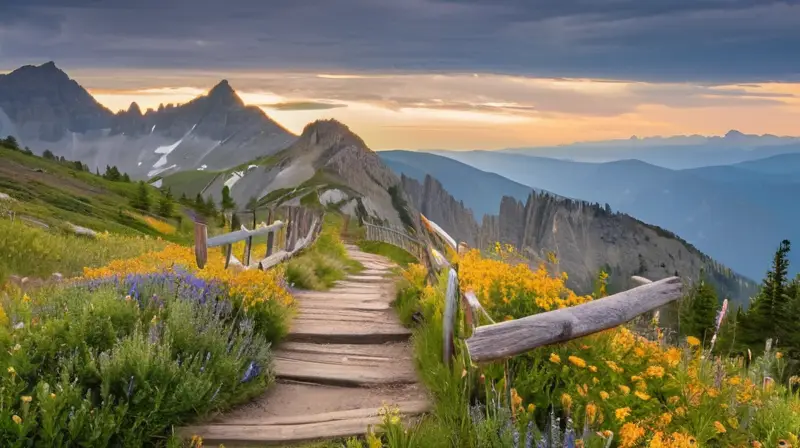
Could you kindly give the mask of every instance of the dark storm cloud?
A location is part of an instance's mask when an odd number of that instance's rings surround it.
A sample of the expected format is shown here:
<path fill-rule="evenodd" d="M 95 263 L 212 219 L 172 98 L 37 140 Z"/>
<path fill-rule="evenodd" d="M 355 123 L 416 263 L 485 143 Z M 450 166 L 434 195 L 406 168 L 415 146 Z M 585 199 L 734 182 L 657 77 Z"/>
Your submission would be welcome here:
<path fill-rule="evenodd" d="M 411 70 L 438 71 L 495 72 L 557 77 L 592 77 L 641 80 L 680 80 L 711 83 L 800 80 L 800 1 L 759 0 L 267 0 L 139 0 L 5 0 L 0 3 L 0 60 L 7 69 L 22 63 L 38 63 L 52 59 L 65 67 L 129 67 L 195 69 L 262 69 L 340 71 L 364 70 L 377 71 Z"/>

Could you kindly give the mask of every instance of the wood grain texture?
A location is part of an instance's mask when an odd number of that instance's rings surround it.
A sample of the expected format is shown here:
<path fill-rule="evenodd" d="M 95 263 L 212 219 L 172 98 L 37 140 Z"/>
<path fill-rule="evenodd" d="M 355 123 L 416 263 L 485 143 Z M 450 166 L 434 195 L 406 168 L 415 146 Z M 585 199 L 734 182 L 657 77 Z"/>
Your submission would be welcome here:
<path fill-rule="evenodd" d="M 368 426 L 381 424 L 378 407 L 325 413 L 286 417 L 274 417 L 260 421 L 248 420 L 235 421 L 224 424 L 214 424 L 182 427 L 177 434 L 190 439 L 194 434 L 202 434 L 205 445 L 228 444 L 243 444 L 254 443 L 276 446 L 316 440 L 324 438 L 338 438 L 361 435 L 365 433 Z M 397 403 L 402 417 L 416 416 L 428 411 L 430 407 L 427 401 L 409 401 Z"/>
<path fill-rule="evenodd" d="M 474 362 L 485 362 L 517 355 L 541 346 L 566 341 L 618 326 L 629 321 L 642 314 L 679 299 L 683 294 L 683 283 L 678 277 L 671 277 L 634 288 L 608 297 L 576 306 L 534 315 L 520 319 L 479 327 L 466 342 L 471 358 Z"/>

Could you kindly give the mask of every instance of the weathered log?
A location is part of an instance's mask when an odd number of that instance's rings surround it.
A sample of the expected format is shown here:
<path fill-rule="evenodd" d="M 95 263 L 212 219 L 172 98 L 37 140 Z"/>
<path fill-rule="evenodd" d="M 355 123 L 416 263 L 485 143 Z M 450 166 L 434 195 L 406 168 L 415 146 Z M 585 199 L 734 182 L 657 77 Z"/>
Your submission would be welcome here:
<path fill-rule="evenodd" d="M 199 222 L 196 221 L 194 227 L 195 253 L 197 266 L 201 269 L 203 269 L 207 261 L 208 248 L 207 227 L 205 223 Z"/>
<path fill-rule="evenodd" d="M 260 227 L 250 230 L 240 230 L 217 236 L 207 239 L 207 247 L 216 247 L 234 243 L 245 240 L 249 237 L 266 234 L 282 227 L 285 224 L 279 220 L 267 226 Z"/>
<path fill-rule="evenodd" d="M 683 283 L 678 277 L 671 277 L 580 305 L 477 328 L 466 342 L 472 362 L 486 362 L 505 358 L 526 352 L 541 346 L 567 341 L 621 325 L 644 313 L 676 300 L 682 297 Z"/>

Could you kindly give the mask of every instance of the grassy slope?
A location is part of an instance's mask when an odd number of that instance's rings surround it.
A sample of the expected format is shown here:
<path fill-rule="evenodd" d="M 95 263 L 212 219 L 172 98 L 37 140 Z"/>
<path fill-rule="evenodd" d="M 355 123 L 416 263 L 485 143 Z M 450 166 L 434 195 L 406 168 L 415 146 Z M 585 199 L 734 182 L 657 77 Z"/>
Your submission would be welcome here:
<path fill-rule="evenodd" d="M 325 215 L 322 232 L 309 249 L 287 263 L 286 276 L 288 282 L 301 289 L 322 290 L 329 289 L 335 282 L 344 279 L 348 274 L 362 271 L 363 267 L 360 263 L 349 258 L 340 236 L 342 230 L 343 220 L 342 216 L 334 212 L 330 212 Z"/>
<path fill-rule="evenodd" d="M 19 215 L 33 218 L 52 227 L 63 228 L 65 221 L 98 231 L 108 231 L 119 234 L 160 236 L 175 241 L 184 241 L 185 235 L 180 234 L 174 235 L 162 234 L 141 220 L 134 217 L 129 213 L 139 213 L 130 206 L 130 199 L 136 195 L 137 183 L 113 182 L 91 173 L 76 170 L 56 162 L 0 147 L 0 191 L 8 194 L 16 200 L 9 207 Z M 155 203 L 161 194 L 155 189 L 150 187 L 151 202 Z"/>
<path fill-rule="evenodd" d="M 162 188 L 169 188 L 177 199 L 184 193 L 188 199 L 193 199 L 208 185 L 218 176 L 223 174 L 222 172 L 189 170 L 191 171 L 183 171 L 163 177 L 162 179 Z"/>
<path fill-rule="evenodd" d="M 406 267 L 411 264 L 417 262 L 416 258 L 405 250 L 396 246 L 390 244 L 377 241 L 359 241 L 357 244 L 362 251 L 383 256 L 391 260 L 402 267 Z"/>

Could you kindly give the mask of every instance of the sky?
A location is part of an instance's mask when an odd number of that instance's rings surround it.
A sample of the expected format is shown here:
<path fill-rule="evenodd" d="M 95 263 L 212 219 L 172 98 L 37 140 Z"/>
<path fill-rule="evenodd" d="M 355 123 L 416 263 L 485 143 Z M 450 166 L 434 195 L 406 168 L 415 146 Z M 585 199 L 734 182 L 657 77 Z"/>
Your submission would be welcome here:
<path fill-rule="evenodd" d="M 111 110 L 124 109 L 134 100 L 144 109 L 168 102 L 181 103 L 203 93 L 225 77 L 247 103 L 256 105 L 295 133 L 316 118 L 338 118 L 363 138 L 374 149 L 484 149 L 547 145 L 638 136 L 689 134 L 721 135 L 733 128 L 746 133 L 800 135 L 800 0 L 779 2 L 768 0 L 369 0 L 0 0 L 0 71 L 53 60 Z"/>

